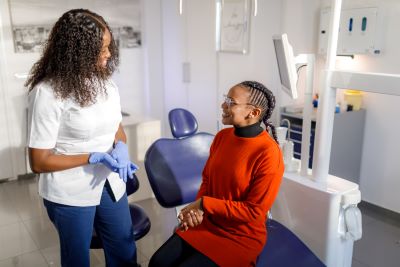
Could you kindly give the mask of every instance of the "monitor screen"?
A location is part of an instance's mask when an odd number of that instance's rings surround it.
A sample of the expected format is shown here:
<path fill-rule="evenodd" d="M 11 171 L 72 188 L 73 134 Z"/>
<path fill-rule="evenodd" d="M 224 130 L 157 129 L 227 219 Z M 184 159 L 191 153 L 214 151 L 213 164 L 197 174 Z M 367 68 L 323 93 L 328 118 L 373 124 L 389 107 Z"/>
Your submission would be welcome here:
<path fill-rule="evenodd" d="M 273 40 L 280 78 L 282 89 L 287 93 L 294 99 L 298 97 L 296 85 L 297 81 L 297 74 L 296 70 L 295 59 L 293 55 L 293 50 L 291 46 L 288 41 L 286 34 L 279 35 L 273 36 Z"/>

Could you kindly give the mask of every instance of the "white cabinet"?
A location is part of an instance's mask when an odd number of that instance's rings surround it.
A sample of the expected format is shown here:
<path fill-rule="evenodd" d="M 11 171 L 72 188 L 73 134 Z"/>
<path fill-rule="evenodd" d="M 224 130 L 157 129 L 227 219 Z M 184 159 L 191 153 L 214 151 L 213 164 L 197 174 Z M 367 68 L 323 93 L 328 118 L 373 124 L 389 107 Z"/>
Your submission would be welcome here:
<path fill-rule="evenodd" d="M 4 89 L 3 84 L 0 79 L 0 137 L 0 180 L 5 179 L 12 178 L 13 176 L 12 162 L 11 149 L 11 144 L 9 138 L 9 129 L 7 120 L 6 115 L 7 114 L 6 109 L 4 98 Z M 1 70 L 1 65 L 0 68 Z"/>
<path fill-rule="evenodd" d="M 209 0 L 187 0 L 183 1 L 183 12 L 180 16 L 177 1 L 166 0 L 162 2 L 163 47 L 165 103 L 165 116 L 171 109 L 179 107 L 188 109 L 193 113 L 198 121 L 199 131 L 215 133 L 217 130 L 217 91 L 217 59 L 215 45 L 215 1 Z M 166 133 L 170 134 L 169 129 L 165 129 Z"/>
<path fill-rule="evenodd" d="M 337 54 L 341 55 L 364 54 L 380 54 L 382 47 L 380 35 L 382 31 L 382 18 L 377 15 L 379 15 L 378 8 L 374 7 L 370 7 L 368 8 L 356 8 L 343 10 L 341 14 Z M 321 54 L 325 54 L 327 50 L 329 27 L 331 13 L 330 9 L 322 9 L 320 15 L 319 42 L 318 52 Z"/>
<path fill-rule="evenodd" d="M 144 160 L 147 149 L 151 146 L 151 144 L 161 137 L 161 124 L 160 120 L 156 120 L 149 118 L 141 118 L 132 115 L 128 117 L 123 117 L 122 124 L 127 137 L 127 143 L 131 159 L 135 164 L 139 166 L 139 170 L 136 172 L 140 185 L 138 191 L 129 198 L 132 200 L 137 201 L 149 198 L 153 196 L 152 190 L 148 180 L 144 165 Z"/>
<path fill-rule="evenodd" d="M 329 174 L 346 179 L 358 184 L 360 183 L 360 175 L 361 159 L 363 143 L 364 129 L 366 110 L 362 109 L 361 110 L 341 113 L 336 113 L 334 117 L 334 121 L 332 139 L 332 143 L 330 159 Z M 289 134 L 289 140 L 293 141 L 294 145 L 294 157 L 300 160 L 301 154 L 302 128 L 302 113 L 286 113 L 281 110 L 281 119 L 288 119 L 291 123 L 291 128 Z M 312 120 L 310 142 L 310 158 L 313 156 L 316 119 L 316 109 L 314 109 L 312 115 Z M 309 162 L 309 168 L 313 168 L 311 160 Z"/>
<path fill-rule="evenodd" d="M 12 30 L 9 8 L 9 1 L 0 1 L 0 40 L 1 44 L 0 46 L 1 74 L 2 82 L 0 90 L 0 117 L 5 116 L 4 119 L 0 119 L 2 126 L 8 133 L 8 139 L 1 136 L 0 143 L 1 148 L 7 147 L 5 154 L 8 160 L 1 159 L 2 173 L 4 163 L 4 169 L 13 168 L 12 178 L 18 178 L 15 176 L 27 173 L 27 168 L 25 155 L 26 139 L 26 134 L 27 130 L 26 123 L 27 90 L 24 86 L 25 79 L 18 78 L 17 76 L 24 76 L 19 74 L 23 74 L 28 72 L 33 64 L 39 57 L 40 53 L 15 53 L 12 34 Z M 3 124 L 4 120 L 7 120 L 7 126 Z M 0 174 L 0 179 L 6 177 Z"/>
<path fill-rule="evenodd" d="M 8 115 L 11 111 L 7 107 L 6 99 L 8 95 L 6 89 L 5 72 L 6 74 L 5 68 L 6 68 L 4 60 L 4 38 L 2 18 L 2 14 L 0 12 L 0 180 L 12 178 L 14 174 L 13 171 L 11 147 L 12 147 L 10 140 L 11 131 L 10 131 Z"/>

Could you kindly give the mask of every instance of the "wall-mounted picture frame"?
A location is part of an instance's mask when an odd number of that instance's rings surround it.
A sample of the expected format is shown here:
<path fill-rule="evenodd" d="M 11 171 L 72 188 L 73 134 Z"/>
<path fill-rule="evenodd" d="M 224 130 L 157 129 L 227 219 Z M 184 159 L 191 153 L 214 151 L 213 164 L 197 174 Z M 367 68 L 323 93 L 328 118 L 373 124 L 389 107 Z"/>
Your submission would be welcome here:
<path fill-rule="evenodd" d="M 91 1 L 71 0 L 9 0 L 10 13 L 15 53 L 39 53 L 43 50 L 43 45 L 46 41 L 55 22 L 65 11 L 75 8 L 87 8 L 107 18 L 113 18 L 109 23 L 117 45 L 122 49 L 130 49 L 141 48 L 142 44 L 141 19 L 141 0 L 118 0 L 118 8 L 110 9 L 110 0 L 96 0 L 94 5 Z"/>
<path fill-rule="evenodd" d="M 216 12 L 217 10 L 216 29 L 217 51 L 222 52 L 228 52 L 246 54 L 249 50 L 251 6 L 251 0 L 216 0 Z"/>

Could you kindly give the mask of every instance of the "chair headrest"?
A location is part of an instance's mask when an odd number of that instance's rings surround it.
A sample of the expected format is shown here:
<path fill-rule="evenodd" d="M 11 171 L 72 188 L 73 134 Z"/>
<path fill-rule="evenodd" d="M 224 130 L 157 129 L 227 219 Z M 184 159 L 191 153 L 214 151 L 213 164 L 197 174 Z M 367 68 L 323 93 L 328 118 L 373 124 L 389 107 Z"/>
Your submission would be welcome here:
<path fill-rule="evenodd" d="M 197 121 L 193 114 L 187 110 L 182 108 L 178 108 L 171 110 L 168 115 L 169 121 L 169 122 L 172 134 L 174 137 L 179 139 L 182 138 L 192 135 L 197 132 L 198 126 Z"/>

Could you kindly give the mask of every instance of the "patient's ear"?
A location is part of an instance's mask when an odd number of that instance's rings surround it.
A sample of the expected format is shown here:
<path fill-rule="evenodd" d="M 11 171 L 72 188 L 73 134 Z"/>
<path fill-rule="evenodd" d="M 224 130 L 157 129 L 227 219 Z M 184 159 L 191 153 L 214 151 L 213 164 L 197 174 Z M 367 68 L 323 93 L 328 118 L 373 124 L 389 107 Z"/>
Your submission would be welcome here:
<path fill-rule="evenodd" d="M 257 117 L 261 115 L 261 109 L 257 107 L 253 109 L 250 113 L 250 117 Z"/>

